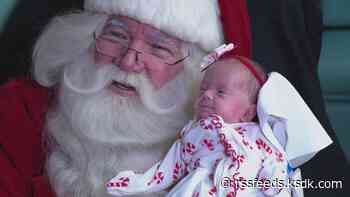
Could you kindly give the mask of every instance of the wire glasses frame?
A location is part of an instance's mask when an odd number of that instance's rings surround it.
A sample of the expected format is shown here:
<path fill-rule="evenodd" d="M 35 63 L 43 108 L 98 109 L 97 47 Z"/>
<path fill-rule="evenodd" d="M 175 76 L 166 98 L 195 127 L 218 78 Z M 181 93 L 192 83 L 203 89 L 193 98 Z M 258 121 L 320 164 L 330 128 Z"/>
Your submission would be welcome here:
<path fill-rule="evenodd" d="M 190 53 L 188 49 L 187 50 L 185 54 L 187 55 L 182 55 L 182 52 L 178 51 L 177 53 L 181 53 L 181 56 L 177 58 L 175 57 L 170 57 L 175 59 L 172 61 L 168 61 L 164 58 L 158 56 L 154 54 L 147 52 L 138 50 L 131 47 L 127 44 L 120 42 L 117 41 L 102 35 L 97 35 L 96 31 L 93 34 L 95 51 L 96 53 L 112 58 L 112 62 L 114 63 L 119 61 L 122 57 L 126 55 L 126 53 L 130 50 L 132 50 L 136 52 L 136 57 L 138 60 L 140 54 L 144 55 L 148 55 L 161 61 L 165 64 L 171 66 L 175 65 L 183 61 L 190 56 Z M 115 51 L 116 52 L 111 54 L 111 53 L 98 45 L 100 44 L 99 43 L 103 42 L 108 43 L 110 48 L 112 47 Z"/>

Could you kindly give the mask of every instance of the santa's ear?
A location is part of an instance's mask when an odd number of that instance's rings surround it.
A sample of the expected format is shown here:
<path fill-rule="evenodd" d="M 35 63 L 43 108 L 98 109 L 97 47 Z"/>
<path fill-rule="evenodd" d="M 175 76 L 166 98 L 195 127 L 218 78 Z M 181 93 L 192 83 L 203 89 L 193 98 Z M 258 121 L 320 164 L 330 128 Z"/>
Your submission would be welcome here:
<path fill-rule="evenodd" d="M 255 117 L 257 112 L 256 108 L 256 104 L 250 104 L 249 108 L 248 106 L 245 112 L 241 118 L 241 122 L 247 122 L 252 121 Z"/>

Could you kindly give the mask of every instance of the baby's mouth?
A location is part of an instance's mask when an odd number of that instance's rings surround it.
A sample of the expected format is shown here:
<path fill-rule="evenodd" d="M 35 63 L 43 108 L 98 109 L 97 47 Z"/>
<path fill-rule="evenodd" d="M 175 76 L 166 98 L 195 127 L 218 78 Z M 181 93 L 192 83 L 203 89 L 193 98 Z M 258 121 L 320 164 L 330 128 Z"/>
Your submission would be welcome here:
<path fill-rule="evenodd" d="M 198 111 L 201 113 L 213 113 L 214 111 L 212 107 L 208 105 L 199 105 Z"/>
<path fill-rule="evenodd" d="M 213 111 L 211 107 L 206 107 L 208 106 L 204 107 L 200 107 L 199 110 L 205 112 L 212 112 Z"/>

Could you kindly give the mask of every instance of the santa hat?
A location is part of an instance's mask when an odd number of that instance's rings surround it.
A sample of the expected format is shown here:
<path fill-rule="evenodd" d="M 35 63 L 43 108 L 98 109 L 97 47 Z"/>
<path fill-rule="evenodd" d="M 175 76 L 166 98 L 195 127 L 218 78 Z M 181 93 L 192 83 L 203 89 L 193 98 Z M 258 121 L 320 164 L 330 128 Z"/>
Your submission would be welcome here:
<path fill-rule="evenodd" d="M 210 51 L 224 43 L 224 33 L 227 41 L 235 43 L 237 47 L 234 52 L 238 55 L 249 57 L 251 56 L 251 43 L 250 24 L 246 4 L 246 0 L 85 0 L 84 6 L 85 10 L 110 14 L 118 14 L 130 17 L 136 19 L 141 22 L 151 25 L 165 32 L 184 40 L 198 44 L 203 50 Z"/>

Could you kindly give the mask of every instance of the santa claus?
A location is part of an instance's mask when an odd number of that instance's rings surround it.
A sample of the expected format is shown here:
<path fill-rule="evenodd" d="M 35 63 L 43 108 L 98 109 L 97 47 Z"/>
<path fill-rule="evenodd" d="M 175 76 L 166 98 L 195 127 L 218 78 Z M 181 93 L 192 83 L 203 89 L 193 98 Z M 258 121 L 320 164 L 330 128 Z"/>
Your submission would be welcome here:
<path fill-rule="evenodd" d="M 139 0 L 86 0 L 84 12 L 72 13 L 57 17 L 52 20 L 38 40 L 34 48 L 33 69 L 35 79 L 43 86 L 56 88 L 54 100 L 47 111 L 44 132 L 44 142 L 48 149 L 46 168 L 49 180 L 57 196 L 106 196 L 104 183 L 119 171 L 129 169 L 140 172 L 150 167 L 163 156 L 173 141 L 177 132 L 191 116 L 187 109 L 193 94 L 192 89 L 200 79 L 199 64 L 204 54 L 223 43 L 222 28 L 218 2 L 210 0 L 168 0 L 145 1 Z M 248 40 L 239 42 L 239 51 L 250 51 L 245 47 Z M 201 29 L 195 28 L 201 25 Z"/>

